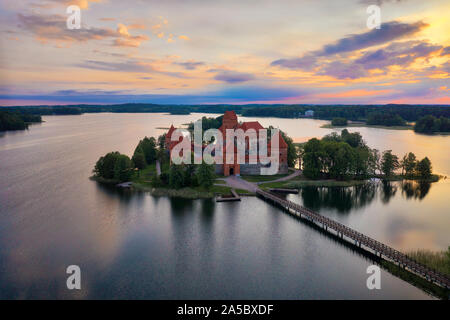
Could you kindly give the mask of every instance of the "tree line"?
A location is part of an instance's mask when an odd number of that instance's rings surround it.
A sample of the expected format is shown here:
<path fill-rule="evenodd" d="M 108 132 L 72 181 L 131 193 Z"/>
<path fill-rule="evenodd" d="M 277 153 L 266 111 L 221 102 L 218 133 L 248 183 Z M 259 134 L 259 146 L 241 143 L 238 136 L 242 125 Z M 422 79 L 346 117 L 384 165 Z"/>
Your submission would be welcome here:
<path fill-rule="evenodd" d="M 145 169 L 159 161 L 162 168 L 166 168 L 162 164 L 169 164 L 169 151 L 165 149 L 165 142 L 166 134 L 162 134 L 156 139 L 153 137 L 146 137 L 138 142 L 131 159 L 126 155 L 117 152 L 110 152 L 99 158 L 95 165 L 93 172 L 95 177 L 101 181 L 105 181 L 115 183 L 129 181 L 140 175 L 140 171 Z M 155 171 L 151 178 L 151 183 L 153 187 L 166 187 L 176 189 L 187 187 L 199 187 L 208 188 L 212 186 L 215 178 L 214 167 L 205 163 L 199 165 L 189 164 L 183 164 L 179 165 L 171 164 L 166 171 L 164 169 L 158 177 Z"/>
<path fill-rule="evenodd" d="M 430 178 L 432 174 L 432 170 L 431 161 L 426 157 L 419 161 L 413 153 L 409 152 L 400 161 L 397 155 L 393 154 L 391 150 L 387 150 L 381 153 L 376 149 L 372 149 L 367 146 L 359 132 L 349 133 L 347 129 L 343 129 L 340 134 L 334 132 L 320 139 L 314 138 L 309 140 L 302 148 L 301 153 L 303 169 L 303 174 L 309 179 L 330 178 L 340 180 L 355 178 L 362 179 L 382 175 L 385 177 L 391 177 L 398 169 L 402 168 L 402 175 L 406 177 L 426 179 Z"/>
<path fill-rule="evenodd" d="M 0 131 L 15 130 L 23 130 L 28 128 L 28 123 L 38 123 L 42 121 L 41 117 L 40 115 L 36 115 L 25 113 L 14 112 L 4 111 L 0 111 Z"/>
<path fill-rule="evenodd" d="M 238 114 L 245 116 L 266 117 L 297 118 L 307 110 L 314 110 L 314 118 L 330 120 L 336 117 L 340 117 L 352 120 L 366 120 L 369 114 L 378 112 L 378 113 L 398 115 L 406 121 L 416 121 L 420 118 L 429 115 L 440 117 L 450 118 L 450 107 L 447 105 L 413 105 L 397 104 L 375 105 L 313 105 L 307 104 L 291 105 L 275 104 L 277 105 L 250 104 L 248 105 L 237 105 L 233 106 L 233 110 Z M 181 105 L 137 103 L 128 103 L 126 104 L 104 105 L 89 105 L 33 106 L 3 107 L 9 111 L 24 111 L 35 114 L 47 115 L 48 114 L 73 114 L 107 112 L 126 113 L 156 113 L 187 114 L 192 112 L 203 113 L 215 113 L 222 114 L 229 109 L 229 105 L 220 104 L 214 105 Z"/>
<path fill-rule="evenodd" d="M 442 117 L 438 118 L 432 115 L 428 115 L 426 116 L 421 118 L 416 122 L 414 127 L 414 131 L 420 133 L 426 133 L 431 134 L 429 133 L 444 132 L 449 133 L 450 131 L 450 118 L 446 118 L 441 116 Z"/>

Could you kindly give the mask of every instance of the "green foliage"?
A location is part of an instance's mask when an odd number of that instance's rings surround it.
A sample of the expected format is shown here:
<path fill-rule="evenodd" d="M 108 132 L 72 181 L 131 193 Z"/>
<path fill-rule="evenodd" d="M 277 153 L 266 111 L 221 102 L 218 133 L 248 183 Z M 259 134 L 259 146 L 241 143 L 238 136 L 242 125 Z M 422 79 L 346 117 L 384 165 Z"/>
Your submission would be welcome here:
<path fill-rule="evenodd" d="M 28 128 L 28 122 L 41 122 L 41 118 L 39 115 L 35 115 L 24 113 L 12 112 L 4 111 L 0 111 L 0 131 L 15 130 L 23 130 Z"/>
<path fill-rule="evenodd" d="M 184 185 L 184 175 L 183 170 L 181 165 L 177 165 L 173 164 L 170 166 L 169 175 L 169 186 L 174 189 L 179 189 L 183 187 Z"/>
<path fill-rule="evenodd" d="M 385 176 L 391 176 L 395 170 L 399 168 L 399 161 L 397 156 L 393 154 L 392 155 L 392 150 L 386 150 L 388 151 L 384 151 L 382 156 L 381 163 L 381 170 Z"/>
<path fill-rule="evenodd" d="M 359 133 L 350 133 L 345 128 L 340 135 L 334 132 L 324 137 L 320 140 L 314 138 L 308 141 L 303 147 L 302 155 L 303 165 L 303 172 L 306 177 L 312 179 L 317 179 L 322 176 L 341 180 L 353 177 L 363 178 L 374 174 L 378 168 L 379 154 L 377 150 L 372 150 L 367 146 Z"/>
<path fill-rule="evenodd" d="M 401 161 L 400 164 L 402 168 L 402 173 L 407 176 L 412 176 L 415 174 L 416 166 L 416 157 L 414 153 L 410 152 L 404 156 Z"/>
<path fill-rule="evenodd" d="M 367 115 L 367 124 L 370 125 L 396 126 L 401 126 L 406 125 L 406 123 L 404 119 L 399 115 L 394 113 L 386 112 L 374 112 Z"/>
<path fill-rule="evenodd" d="M 133 172 L 133 166 L 132 162 L 128 156 L 121 154 L 116 158 L 116 159 L 114 167 L 114 179 L 119 181 L 122 182 L 129 181 Z"/>
<path fill-rule="evenodd" d="M 145 163 L 148 164 L 153 164 L 157 158 L 157 154 L 156 139 L 153 137 L 147 138 L 149 137 L 146 137 L 142 140 L 140 140 L 135 150 L 134 154 L 138 153 L 143 153 L 143 154 L 145 158 Z"/>
<path fill-rule="evenodd" d="M 331 124 L 333 126 L 346 126 L 347 124 L 347 119 L 345 118 L 340 117 L 336 117 L 332 119 Z"/>
<path fill-rule="evenodd" d="M 212 186 L 215 178 L 213 165 L 209 165 L 204 162 L 201 163 L 199 167 L 196 176 L 197 176 L 197 180 L 199 185 L 205 188 L 208 188 Z"/>
<path fill-rule="evenodd" d="M 319 178 L 320 174 L 322 170 L 322 162 L 321 160 L 324 155 L 323 149 L 321 145 L 321 141 L 315 138 L 308 140 L 304 147 L 303 162 L 303 173 L 307 178 L 315 179 Z"/>
<path fill-rule="evenodd" d="M 443 117 L 437 118 L 435 116 L 431 115 L 427 115 L 427 116 L 420 118 L 416 123 L 414 127 L 414 131 L 416 132 L 423 133 L 446 132 L 450 132 L 450 118 Z"/>
<path fill-rule="evenodd" d="M 222 121 L 223 115 L 220 116 L 215 118 L 202 117 L 202 130 L 205 131 L 209 129 L 217 129 L 222 125 Z M 194 130 L 194 122 L 190 122 L 188 126 L 188 130 L 190 131 Z"/>
<path fill-rule="evenodd" d="M 116 151 L 117 152 L 111 152 L 99 158 L 97 162 L 93 171 L 96 176 L 106 179 L 111 180 L 116 180 L 121 182 L 129 180 L 131 176 L 133 167 L 131 161 L 127 155 L 123 155 Z"/>
<path fill-rule="evenodd" d="M 142 169 L 144 169 L 147 165 L 146 159 L 143 151 L 140 145 L 135 150 L 133 155 L 132 160 L 134 164 L 135 168 Z"/>
<path fill-rule="evenodd" d="M 298 151 L 296 146 L 294 143 L 292 138 L 290 137 L 284 132 L 280 130 L 280 132 L 288 147 L 287 150 L 287 159 L 288 167 L 294 167 L 296 162 L 298 158 Z"/>
<path fill-rule="evenodd" d="M 163 134 L 159 136 L 157 142 L 159 150 L 165 150 L 165 146 L 166 134 L 168 133 L 163 133 Z"/>
<path fill-rule="evenodd" d="M 431 162 L 426 156 L 425 158 L 418 162 L 417 163 L 416 167 L 417 173 L 421 178 L 428 178 L 430 177 L 432 173 L 432 169 Z"/>

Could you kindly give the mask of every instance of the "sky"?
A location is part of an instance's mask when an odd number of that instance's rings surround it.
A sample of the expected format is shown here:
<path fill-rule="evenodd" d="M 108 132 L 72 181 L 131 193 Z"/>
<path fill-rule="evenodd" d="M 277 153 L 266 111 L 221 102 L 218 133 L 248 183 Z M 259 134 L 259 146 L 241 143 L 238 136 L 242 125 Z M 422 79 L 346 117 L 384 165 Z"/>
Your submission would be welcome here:
<path fill-rule="evenodd" d="M 0 0 L 0 105 L 148 103 L 181 104 L 245 104 L 249 103 L 316 104 L 375 104 L 396 103 L 419 104 L 450 104 L 450 1 L 446 0 L 322 0 L 114 0 Z M 81 10 L 81 28 L 72 30 L 67 27 L 67 8 L 76 4 Z M 377 5 L 381 10 L 381 24 L 379 29 L 367 27 L 369 5 Z"/>

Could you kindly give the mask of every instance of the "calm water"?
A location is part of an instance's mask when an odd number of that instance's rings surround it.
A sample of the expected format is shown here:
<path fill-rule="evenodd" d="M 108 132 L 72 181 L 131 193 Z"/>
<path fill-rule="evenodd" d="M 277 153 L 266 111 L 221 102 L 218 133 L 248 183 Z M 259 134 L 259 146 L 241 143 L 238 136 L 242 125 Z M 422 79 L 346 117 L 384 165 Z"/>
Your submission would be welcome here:
<path fill-rule="evenodd" d="M 97 158 L 109 151 L 116 150 L 130 155 L 139 139 L 145 136 L 157 136 L 164 131 L 156 128 L 184 124 L 203 115 L 173 116 L 158 114 L 89 114 L 80 116 L 44 116 L 45 123 L 31 127 L 29 131 L 8 133 L 0 136 L 0 298 L 197 298 L 344 299 L 348 298 L 429 299 L 426 293 L 382 270 L 382 289 L 369 291 L 366 287 L 366 268 L 373 263 L 355 251 L 254 197 L 249 197 L 238 203 L 216 203 L 211 200 L 185 200 L 153 197 L 145 193 L 133 194 L 103 187 L 88 179 Z M 404 184 L 397 183 L 385 185 L 378 183 L 355 188 L 307 188 L 290 198 L 402 250 L 420 248 L 443 249 L 450 245 L 450 215 L 447 208 L 450 184 L 447 180 L 430 185 Z M 360 132 L 371 147 L 394 150 L 398 154 L 413 150 L 420 157 L 429 155 L 436 171 L 450 175 L 450 138 L 415 135 L 412 131 L 399 131 L 351 128 Z M 320 137 L 333 130 L 319 128 L 324 121 L 276 119 L 264 118 L 260 122 L 278 126 L 300 142 L 313 136 Z M 82 290 L 76 293 L 67 290 L 65 268 L 72 264 L 80 265 L 82 272 Z"/>

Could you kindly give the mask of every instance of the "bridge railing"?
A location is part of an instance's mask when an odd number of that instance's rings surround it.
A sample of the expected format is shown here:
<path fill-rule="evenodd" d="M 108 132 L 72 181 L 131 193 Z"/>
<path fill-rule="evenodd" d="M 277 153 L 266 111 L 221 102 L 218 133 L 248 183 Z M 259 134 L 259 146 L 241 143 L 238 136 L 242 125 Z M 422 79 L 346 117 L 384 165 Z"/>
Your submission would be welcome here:
<path fill-rule="evenodd" d="M 403 265 L 413 271 L 433 279 L 449 288 L 450 288 L 450 280 L 447 276 L 412 259 L 403 253 L 363 234 L 329 218 L 302 206 L 291 201 L 280 198 L 269 192 L 258 189 L 257 188 L 256 193 L 263 197 L 271 200 L 288 209 L 292 209 L 303 215 L 307 216 L 315 222 L 318 222 L 342 234 L 391 259 Z"/>

